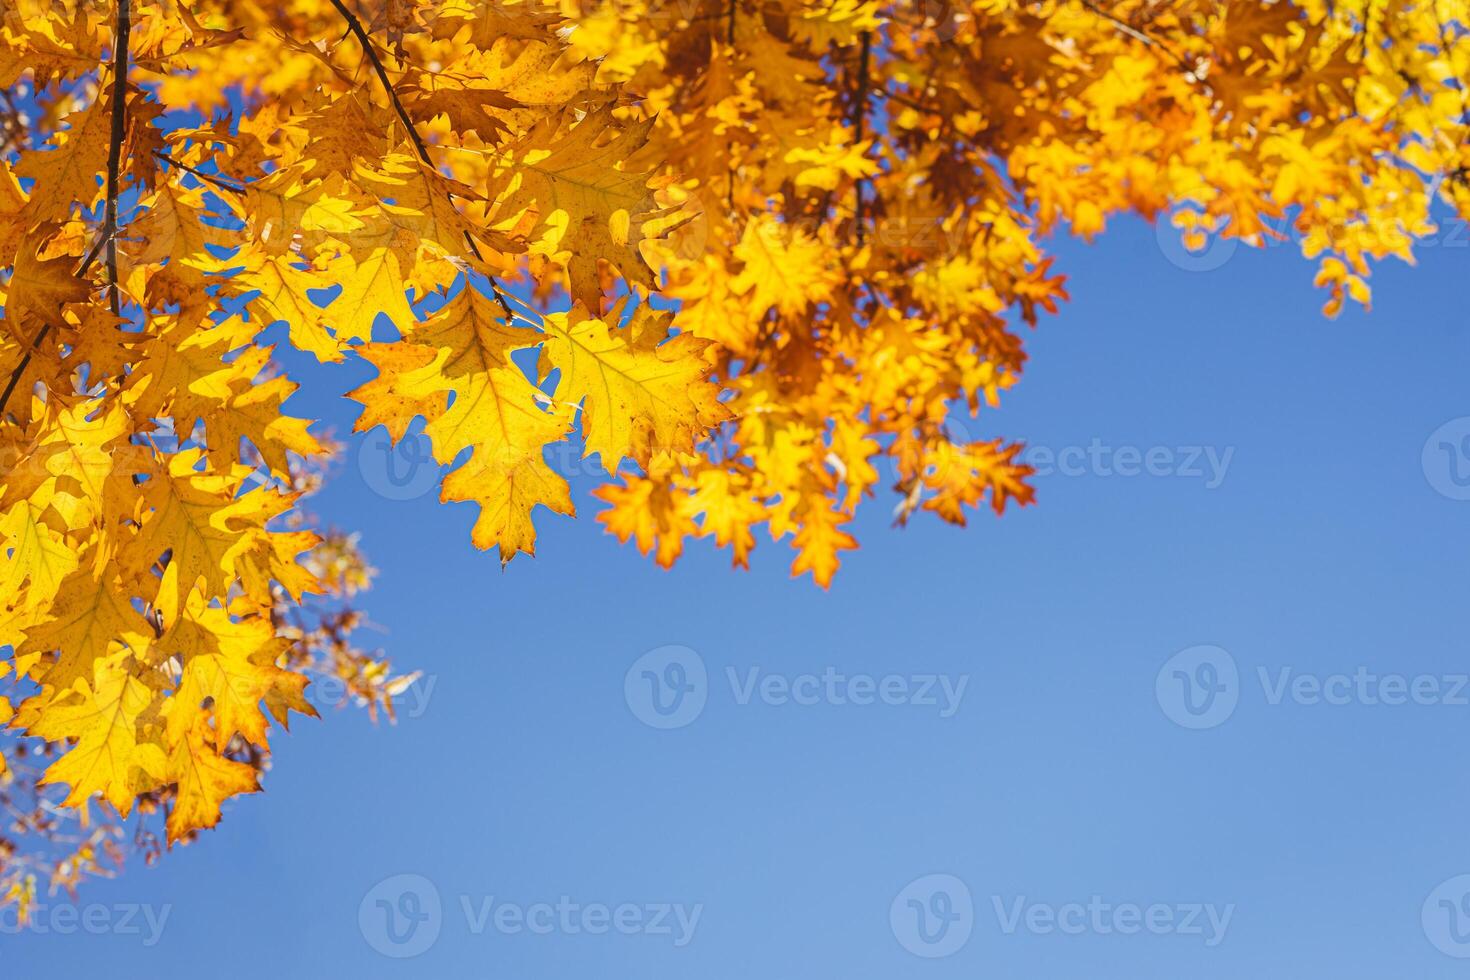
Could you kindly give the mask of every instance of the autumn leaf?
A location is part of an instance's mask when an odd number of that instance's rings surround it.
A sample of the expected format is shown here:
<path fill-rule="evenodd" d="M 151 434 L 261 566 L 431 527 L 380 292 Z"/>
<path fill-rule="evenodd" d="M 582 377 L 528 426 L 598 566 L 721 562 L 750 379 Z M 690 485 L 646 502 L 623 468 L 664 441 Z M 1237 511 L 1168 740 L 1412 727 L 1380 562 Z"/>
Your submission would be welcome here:
<path fill-rule="evenodd" d="M 582 426 L 588 454 L 599 453 L 608 472 L 615 472 L 626 455 L 645 465 L 654 451 L 692 453 L 696 439 L 731 415 L 718 399 L 719 387 L 706 381 L 710 366 L 703 359 L 709 343 L 684 333 L 665 341 L 669 317 L 641 309 L 629 325 L 617 329 L 578 306 L 566 314 L 552 314 L 545 319 L 547 338 L 542 357 L 542 373 L 554 368 L 562 373 L 553 395 L 558 402 L 583 405 Z M 609 320 L 621 316 L 621 306 L 609 313 Z"/>

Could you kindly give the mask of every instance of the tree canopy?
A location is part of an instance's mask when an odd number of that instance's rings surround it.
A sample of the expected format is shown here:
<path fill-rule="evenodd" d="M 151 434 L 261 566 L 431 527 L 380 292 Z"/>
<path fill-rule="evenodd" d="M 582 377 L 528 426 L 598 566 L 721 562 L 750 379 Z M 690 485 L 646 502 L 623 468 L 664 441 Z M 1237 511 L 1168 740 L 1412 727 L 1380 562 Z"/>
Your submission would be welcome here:
<path fill-rule="evenodd" d="M 342 678 L 363 703 L 390 708 L 396 681 L 382 660 L 351 648 L 349 599 L 369 575 L 348 539 L 318 534 L 299 502 L 336 446 L 284 405 L 298 387 L 272 355 L 284 343 L 329 364 L 362 358 L 377 374 L 357 390 L 359 431 L 382 426 L 397 440 L 419 423 L 445 473 L 441 497 L 478 506 L 472 542 L 507 561 L 536 550 L 536 522 L 574 512 L 567 481 L 546 458 L 561 443 L 601 462 L 605 529 L 670 566 L 691 539 L 709 538 L 743 567 L 761 532 L 793 548 L 792 572 L 828 586 L 855 539 L 846 526 L 864 500 L 889 493 L 900 523 L 924 511 L 960 525 L 972 509 L 1033 502 L 1019 441 L 957 438 L 951 415 L 995 407 L 1025 367 L 1024 333 L 1068 297 L 1045 243 L 1059 228 L 1092 240 L 1120 213 L 1172 222 L 1189 248 L 1218 235 L 1257 245 L 1284 234 L 1299 239 L 1332 313 L 1368 299 L 1371 263 L 1411 252 L 1445 214 L 1470 215 L 1470 10 L 1464 0 L 667 0 L 197 0 L 20 0 L 4 6 L 0 60 L 0 457 L 1 716 L 20 740 L 3 792 L 23 819 L 0 842 L 54 830 L 44 798 L 117 824 L 137 808 L 163 813 L 169 842 L 215 825 L 228 799 L 258 789 L 270 723 L 314 712 L 304 693 L 312 672 Z M 94 832 L 40 868 L 65 886 L 102 860 Z M 0 851 L 0 895 L 24 903 L 36 873 L 13 845 Z"/>

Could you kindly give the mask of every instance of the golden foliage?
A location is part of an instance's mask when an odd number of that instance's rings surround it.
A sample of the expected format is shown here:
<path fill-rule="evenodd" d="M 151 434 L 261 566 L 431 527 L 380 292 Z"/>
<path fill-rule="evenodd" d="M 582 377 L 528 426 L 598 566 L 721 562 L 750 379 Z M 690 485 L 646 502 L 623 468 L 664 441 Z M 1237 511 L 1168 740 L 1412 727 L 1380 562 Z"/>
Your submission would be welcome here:
<path fill-rule="evenodd" d="M 879 0 L 632 0 L 584 7 L 575 0 L 289 0 L 111 0 L 99 5 L 9 4 L 1 28 L 0 266 L 6 269 L 0 337 L 0 624 L 11 697 L 0 702 L 7 725 L 52 747 L 44 783 L 65 785 L 70 807 L 100 798 L 124 815 L 139 801 L 167 800 L 171 840 L 215 824 L 227 799 L 256 789 L 271 718 L 305 712 L 304 633 L 289 620 L 324 582 L 320 538 L 299 523 L 297 469 L 330 452 L 285 406 L 295 390 L 258 337 L 267 326 L 322 363 L 364 358 L 378 373 L 358 390 L 360 430 L 382 425 L 398 440 L 422 416 L 450 499 L 479 504 L 473 542 L 508 559 L 535 551 L 534 509 L 571 514 L 567 481 L 546 463 L 546 448 L 571 439 L 615 476 L 600 492 L 607 530 L 672 564 L 690 537 L 709 537 L 746 565 L 759 526 L 796 548 L 792 571 L 828 585 L 855 539 L 847 529 L 857 506 L 891 478 L 900 522 L 922 509 L 959 524 L 971 508 L 1032 500 L 1016 442 L 952 439 L 951 408 L 995 405 L 1025 364 L 1020 330 L 1067 297 L 1041 239 L 1060 225 L 1090 239 L 1118 212 L 1173 220 L 1190 246 L 1212 233 L 1255 243 L 1295 233 L 1329 293 L 1327 312 L 1368 299 L 1368 266 L 1434 231 L 1435 207 L 1470 214 L 1470 17 L 1464 0 L 1125 0 L 890 2 Z M 364 662 L 342 656 L 331 670 L 361 673 Z"/>

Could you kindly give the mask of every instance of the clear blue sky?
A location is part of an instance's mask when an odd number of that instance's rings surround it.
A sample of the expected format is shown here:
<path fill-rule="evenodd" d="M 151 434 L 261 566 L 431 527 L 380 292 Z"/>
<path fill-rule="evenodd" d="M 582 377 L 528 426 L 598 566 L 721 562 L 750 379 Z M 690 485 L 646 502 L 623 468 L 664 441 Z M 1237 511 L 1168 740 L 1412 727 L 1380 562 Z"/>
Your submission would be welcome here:
<path fill-rule="evenodd" d="M 1034 334 L 1026 378 L 973 434 L 1004 433 L 1046 447 L 1168 448 L 1154 469 L 1185 468 L 1190 446 L 1234 451 L 1217 486 L 1204 475 L 1105 475 L 1091 462 L 1039 481 L 1039 505 L 960 530 L 929 521 L 890 531 L 887 502 L 865 508 L 862 540 L 829 594 L 787 576 L 788 550 L 763 540 L 747 575 L 701 544 L 670 574 L 599 532 L 586 479 L 577 486 L 581 520 L 543 519 L 539 558 L 500 565 L 468 544 L 473 509 L 382 497 L 350 455 L 315 507 L 329 522 L 356 529 L 382 576 L 366 603 L 397 663 L 434 676 L 425 710 L 390 728 L 348 709 L 281 737 L 265 794 L 236 802 L 218 833 L 83 893 L 82 904 L 169 906 L 162 935 L 0 935 L 5 976 L 485 978 L 939 977 L 971 980 L 1464 977 L 1470 923 L 1455 876 L 1470 873 L 1470 777 L 1461 752 L 1470 706 L 1399 698 L 1382 674 L 1431 679 L 1441 701 L 1470 701 L 1452 677 L 1470 670 L 1465 622 L 1470 503 L 1453 498 L 1470 465 L 1453 430 L 1425 465 L 1424 443 L 1443 422 L 1470 415 L 1467 239 L 1424 251 L 1419 269 L 1385 266 L 1375 277 L 1376 311 L 1324 321 L 1309 268 L 1289 247 L 1239 252 L 1214 272 L 1185 272 L 1166 260 L 1147 225 L 1123 223 L 1092 247 L 1058 242 L 1075 300 Z M 740 689 L 751 677 L 821 675 L 830 668 L 846 677 L 966 680 L 956 711 L 924 704 L 769 703 Z M 671 644 L 695 650 L 707 673 L 702 711 L 683 728 L 655 729 L 630 709 L 624 681 L 637 658 Z M 340 369 L 292 406 L 348 429 L 353 409 L 332 397 L 362 377 Z M 428 892 L 378 883 L 405 873 L 431 881 L 442 910 L 410 931 L 407 913 L 432 916 Z M 1229 687 L 1183 700 L 1182 678 Z M 1311 703 L 1314 680 L 1346 704 Z M 699 918 L 682 933 L 674 905 Z"/>

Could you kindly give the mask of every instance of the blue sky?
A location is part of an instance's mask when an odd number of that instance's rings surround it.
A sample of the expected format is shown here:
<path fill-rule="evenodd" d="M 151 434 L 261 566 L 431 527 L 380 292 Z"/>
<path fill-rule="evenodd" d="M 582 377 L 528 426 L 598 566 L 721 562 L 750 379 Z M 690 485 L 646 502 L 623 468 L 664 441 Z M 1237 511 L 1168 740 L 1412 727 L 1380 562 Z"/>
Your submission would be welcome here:
<path fill-rule="evenodd" d="M 1385 265 L 1375 277 L 1376 310 L 1324 321 L 1309 268 L 1289 246 L 1239 251 L 1210 272 L 1180 269 L 1144 223 L 1123 222 L 1093 246 L 1057 242 L 1074 301 L 1033 334 L 1026 377 L 971 433 L 1021 438 L 1054 454 L 1036 506 L 960 530 L 926 520 L 890 531 L 886 501 L 864 508 L 861 540 L 829 593 L 787 577 L 788 549 L 762 541 L 749 574 L 700 544 L 670 573 L 601 533 L 582 478 L 578 520 L 543 519 L 539 558 L 500 565 L 467 541 L 474 512 L 383 488 L 382 454 L 360 436 L 314 507 L 329 523 L 357 529 L 381 576 L 365 603 L 397 665 L 427 673 L 394 727 L 346 709 L 280 738 L 265 794 L 236 802 L 218 833 L 84 892 L 76 908 L 42 912 L 58 928 L 92 914 L 96 933 L 0 935 L 5 975 L 289 977 L 521 977 L 1166 978 L 1464 976 L 1470 944 L 1470 842 L 1464 823 L 1470 778 L 1459 751 L 1470 714 L 1463 598 L 1470 549 L 1470 425 L 1470 401 L 1464 234 L 1423 251 L 1418 269 Z M 292 407 L 348 430 L 354 409 L 336 398 L 366 373 L 337 369 Z M 694 687 L 679 704 L 666 687 L 655 710 L 651 677 Z"/>

